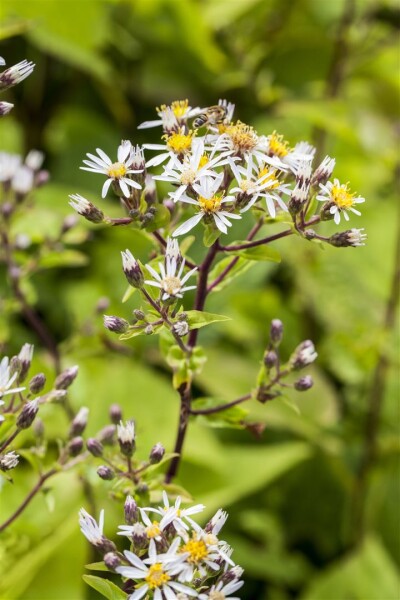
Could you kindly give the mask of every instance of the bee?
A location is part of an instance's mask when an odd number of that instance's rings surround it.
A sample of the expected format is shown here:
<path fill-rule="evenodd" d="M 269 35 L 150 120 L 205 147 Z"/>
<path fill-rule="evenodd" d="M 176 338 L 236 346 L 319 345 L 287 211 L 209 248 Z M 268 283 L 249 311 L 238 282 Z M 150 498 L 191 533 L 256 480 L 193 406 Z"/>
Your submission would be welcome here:
<path fill-rule="evenodd" d="M 225 106 L 219 105 L 213 105 L 213 106 L 206 108 L 205 111 L 196 118 L 193 123 L 193 128 L 197 129 L 203 126 L 212 125 L 216 125 L 224 122 L 227 115 L 227 110 Z"/>

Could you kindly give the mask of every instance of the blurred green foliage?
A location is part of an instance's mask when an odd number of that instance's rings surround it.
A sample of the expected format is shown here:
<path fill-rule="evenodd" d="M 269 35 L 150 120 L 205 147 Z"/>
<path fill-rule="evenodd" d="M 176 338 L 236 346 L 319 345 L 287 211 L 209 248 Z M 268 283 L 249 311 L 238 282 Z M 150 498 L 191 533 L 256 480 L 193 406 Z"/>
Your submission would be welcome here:
<path fill-rule="evenodd" d="M 395 204 L 398 170 L 397 144 L 399 93 L 398 50 L 399 5 L 393 0 L 287 0 L 58 0 L 1 0 L 2 54 L 9 65 L 25 58 L 36 62 L 35 73 L 4 98 L 16 105 L 11 115 L 1 121 L 1 148 L 22 153 L 34 147 L 45 151 L 52 182 L 37 193 L 36 204 L 17 224 L 18 230 L 29 234 L 36 243 L 55 230 L 69 213 L 67 194 L 78 192 L 98 203 L 99 179 L 78 169 L 84 154 L 98 146 L 112 153 L 122 137 L 136 143 L 156 140 L 157 133 L 135 130 L 140 121 L 154 117 L 154 106 L 188 97 L 192 106 L 215 104 L 220 96 L 236 103 L 236 115 L 266 134 L 276 129 L 293 141 L 318 141 L 322 151 L 337 157 L 335 174 L 367 198 L 362 217 L 353 217 L 352 226 L 367 228 L 368 246 L 356 249 L 321 248 L 297 238 L 284 239 L 275 245 L 282 257 L 282 263 L 259 263 L 209 300 L 208 312 L 228 314 L 232 320 L 200 331 L 209 359 L 198 383 L 197 395 L 228 401 L 248 391 L 255 378 L 271 318 L 282 318 L 286 329 L 283 347 L 289 352 L 301 339 L 312 338 L 320 354 L 313 372 L 315 387 L 298 401 L 300 416 L 281 402 L 251 405 L 251 419 L 267 423 L 261 439 L 253 439 L 248 431 L 208 427 L 203 416 L 192 422 L 179 481 L 211 512 L 223 505 L 231 515 L 224 536 L 235 548 L 234 559 L 246 569 L 243 600 L 397 600 L 400 596 L 398 392 L 395 332 L 382 329 L 394 268 L 397 212 Z M 172 448 L 179 404 L 151 339 L 127 341 L 128 356 L 112 350 L 94 308 L 100 297 L 110 298 L 109 314 L 129 314 L 135 298 L 120 308 L 126 285 L 120 266 L 119 250 L 129 247 L 143 260 L 150 246 L 142 236 L 126 229 L 95 229 L 82 222 L 74 232 L 71 249 L 77 244 L 83 254 L 71 254 L 66 264 L 46 264 L 30 283 L 30 298 L 57 338 L 65 366 L 78 363 L 81 369 L 72 400 L 75 406 L 86 405 L 91 409 L 90 431 L 103 426 L 109 404 L 117 401 L 138 423 L 139 451 L 158 441 Z M 0 552 L 0 597 L 9 600 L 76 600 L 99 597 L 81 581 L 87 549 L 77 527 L 77 511 L 84 501 L 76 473 L 54 479 L 49 490 L 34 501 L 5 537 Z M 376 459 L 366 474 L 366 486 L 360 483 L 359 466 L 366 445 L 365 420 L 372 401 L 371 382 L 382 353 L 391 364 L 379 386 L 384 388 Z M 25 340 L 36 343 L 36 370 L 52 371 L 49 358 L 17 311 L 11 319 L 1 321 L 1 340 L 7 353 L 16 352 Z M 14 485 L 4 484 L 1 490 L 1 511 L 7 516 L 32 485 L 31 475 L 23 467 L 16 470 Z M 108 484 L 97 479 L 94 464 L 89 476 L 95 488 L 98 507 L 106 507 L 106 532 L 111 534 L 121 519 L 121 508 L 107 499 Z M 62 418 L 48 406 L 43 417 L 55 441 L 65 425 Z M 111 199 L 101 202 L 108 214 L 118 214 Z M 231 239 L 240 239 L 247 226 L 238 224 Z M 2 276 L 1 295 L 6 302 L 10 294 Z M 364 514 L 363 536 L 359 534 L 359 515 Z"/>

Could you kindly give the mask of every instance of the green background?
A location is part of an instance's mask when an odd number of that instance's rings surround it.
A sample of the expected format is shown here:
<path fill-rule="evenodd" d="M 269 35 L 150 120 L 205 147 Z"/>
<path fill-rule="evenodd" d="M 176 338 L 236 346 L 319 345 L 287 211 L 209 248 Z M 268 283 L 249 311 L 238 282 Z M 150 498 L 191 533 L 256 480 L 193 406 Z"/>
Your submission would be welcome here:
<path fill-rule="evenodd" d="M 115 217 L 120 211 L 112 199 L 100 200 L 101 177 L 78 170 L 84 155 L 98 146 L 113 155 L 121 137 L 134 143 L 157 142 L 158 130 L 136 131 L 138 123 L 155 117 L 154 106 L 188 97 L 192 106 L 207 106 L 224 97 L 236 104 L 236 117 L 255 126 L 260 133 L 281 132 L 294 143 L 303 139 L 319 142 L 321 152 L 337 157 L 336 175 L 366 198 L 361 217 L 351 216 L 351 226 L 367 228 L 368 244 L 358 249 L 321 248 L 296 237 L 281 240 L 273 246 L 282 254 L 282 264 L 258 263 L 226 289 L 211 297 L 206 309 L 233 317 L 229 322 L 214 325 L 199 335 L 210 359 L 196 385 L 197 394 L 229 401 L 253 387 L 272 317 L 282 319 L 286 327 L 282 351 L 285 358 L 302 339 L 313 339 L 320 356 L 311 370 L 316 386 L 306 394 L 292 394 L 301 414 L 278 400 L 265 405 L 249 404 L 251 420 L 267 423 L 259 441 L 245 431 L 213 427 L 201 418 L 191 424 L 180 481 L 211 513 L 221 506 L 231 514 L 223 536 L 235 548 L 234 559 L 246 569 L 242 600 L 397 600 L 400 596 L 398 390 L 395 327 L 383 328 L 392 284 L 397 233 L 398 149 L 399 54 L 398 43 L 399 9 L 398 2 L 321 0 L 203 0 L 81 1 L 1 0 L 1 53 L 8 66 L 26 58 L 36 63 L 34 74 L 1 98 L 15 103 L 14 111 L 0 122 L 1 150 L 23 153 L 34 147 L 44 151 L 52 182 L 36 192 L 35 201 L 15 225 L 36 243 L 57 231 L 70 211 L 67 194 L 79 192 Z M 111 350 L 95 307 L 100 296 L 110 298 L 108 313 L 127 317 L 135 303 L 120 304 L 126 287 L 118 252 L 128 247 L 144 261 L 149 247 L 133 230 L 96 228 L 82 222 L 71 233 L 71 249 L 81 252 L 45 268 L 26 284 L 29 296 L 59 342 L 64 366 L 79 364 L 81 370 L 70 397 L 74 407 L 90 406 L 89 435 L 105 424 L 108 405 L 116 401 L 137 421 L 139 454 L 144 457 L 157 440 L 172 449 L 179 403 L 152 338 L 127 341 L 124 354 Z M 53 479 L 49 492 L 36 498 L 3 539 L 0 548 L 0 597 L 9 600 L 76 600 L 100 597 L 80 579 L 89 552 L 77 526 L 77 511 L 84 502 L 78 476 L 73 473 Z M 1 311 L 0 331 L 5 353 L 13 354 L 25 340 L 36 344 L 34 370 L 45 370 L 52 380 L 51 361 L 18 312 Z M 365 489 L 357 473 L 368 441 L 365 431 L 366 415 L 377 394 L 370 386 L 383 355 L 390 365 L 377 386 L 382 393 L 376 459 L 367 472 Z M 2 513 L 8 516 L 35 480 L 27 463 L 15 470 L 14 485 L 3 483 L 0 497 Z M 106 507 L 106 533 L 111 536 L 122 519 L 122 508 L 107 497 L 110 485 L 97 479 L 95 460 L 88 472 L 96 491 L 97 510 Z M 41 414 L 53 446 L 67 424 L 57 407 L 48 406 Z M 234 228 L 233 239 L 241 239 L 249 227 L 250 216 Z M 6 307 L 10 292 L 2 275 L 0 292 Z M 335 233 L 334 223 L 327 223 L 320 231 Z"/>

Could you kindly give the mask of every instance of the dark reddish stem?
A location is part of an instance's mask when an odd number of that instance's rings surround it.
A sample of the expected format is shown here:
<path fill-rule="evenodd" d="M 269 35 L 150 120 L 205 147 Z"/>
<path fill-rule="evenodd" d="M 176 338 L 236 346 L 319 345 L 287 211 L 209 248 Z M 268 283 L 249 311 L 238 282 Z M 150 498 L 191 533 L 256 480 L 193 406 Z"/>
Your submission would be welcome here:
<path fill-rule="evenodd" d="M 165 478 L 165 483 L 170 483 L 177 473 L 180 464 L 183 446 L 189 422 L 191 399 L 191 383 L 189 382 L 183 385 L 179 390 L 181 404 L 180 407 L 180 412 L 178 430 L 174 451 L 175 455 L 171 462 Z"/>
<path fill-rule="evenodd" d="M 251 399 L 253 395 L 250 393 L 228 403 L 206 409 L 190 410 L 190 415 L 205 415 L 214 414 L 222 411 Z"/>

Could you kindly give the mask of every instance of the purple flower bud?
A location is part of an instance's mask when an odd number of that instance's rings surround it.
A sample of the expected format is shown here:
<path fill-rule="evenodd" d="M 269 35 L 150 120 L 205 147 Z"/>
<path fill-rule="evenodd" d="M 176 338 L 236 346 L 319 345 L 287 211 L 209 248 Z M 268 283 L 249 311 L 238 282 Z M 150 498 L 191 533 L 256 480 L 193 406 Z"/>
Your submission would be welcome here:
<path fill-rule="evenodd" d="M 138 262 L 135 259 L 130 251 L 126 250 L 125 252 L 121 252 L 123 265 L 123 269 L 128 282 L 130 285 L 136 288 L 143 288 L 144 279 L 143 274 Z"/>
<path fill-rule="evenodd" d="M 112 423 L 116 425 L 119 424 L 122 419 L 122 411 L 121 407 L 117 404 L 112 404 L 109 410 L 110 419 Z"/>
<path fill-rule="evenodd" d="M 19 455 L 17 454 L 13 451 L 12 451 L 0 456 L 0 470 L 2 471 L 6 471 L 10 470 L 14 468 L 18 465 L 19 459 Z"/>
<path fill-rule="evenodd" d="M 329 239 L 330 244 L 336 247 L 355 247 L 364 246 L 367 235 L 363 233 L 364 228 L 358 229 L 353 228 L 353 229 L 348 230 L 334 234 Z"/>
<path fill-rule="evenodd" d="M 145 314 L 143 311 L 139 309 L 135 309 L 134 311 L 133 309 L 133 314 L 135 318 L 139 321 L 144 320 L 145 318 Z"/>
<path fill-rule="evenodd" d="M 110 331 L 114 333 L 122 334 L 126 332 L 129 328 L 129 322 L 122 318 L 115 316 L 107 315 L 103 315 L 104 323 L 104 327 Z"/>
<path fill-rule="evenodd" d="M 109 425 L 105 427 L 98 433 L 98 439 L 105 445 L 110 445 L 114 444 L 115 440 L 116 426 L 114 425 Z"/>
<path fill-rule="evenodd" d="M 277 353 L 273 350 L 270 350 L 265 353 L 264 358 L 264 363 L 267 368 L 270 369 L 276 365 L 278 361 L 278 357 Z"/>
<path fill-rule="evenodd" d="M 335 159 L 333 159 L 328 156 L 326 156 L 322 162 L 317 168 L 314 173 L 311 180 L 311 185 L 316 186 L 320 184 L 325 184 L 331 176 L 335 165 Z"/>
<path fill-rule="evenodd" d="M 84 431 L 87 425 L 89 413 L 89 409 L 86 407 L 82 407 L 75 416 L 71 423 L 69 435 L 72 437 L 79 435 Z"/>
<path fill-rule="evenodd" d="M 55 381 L 54 387 L 57 389 L 67 389 L 73 382 L 77 376 L 79 368 L 78 366 L 74 366 L 65 370 L 59 375 L 57 377 Z"/>
<path fill-rule="evenodd" d="M 69 441 L 68 446 L 68 451 L 69 455 L 73 457 L 78 456 L 81 452 L 83 448 L 84 442 L 83 438 L 80 436 L 76 436 Z"/>
<path fill-rule="evenodd" d="M 161 443 L 156 443 L 151 450 L 149 458 L 151 464 L 155 464 L 159 463 L 162 459 L 165 453 L 165 449 Z"/>
<path fill-rule="evenodd" d="M 103 558 L 104 562 L 108 569 L 114 571 L 117 567 L 121 565 L 121 561 L 118 555 L 114 552 L 109 552 L 105 554 Z"/>
<path fill-rule="evenodd" d="M 114 471 L 109 467 L 104 465 L 102 465 L 97 469 L 97 473 L 100 478 L 104 480 L 110 481 L 110 480 L 114 479 L 115 475 Z"/>
<path fill-rule="evenodd" d="M 46 382 L 46 378 L 44 374 L 43 373 L 39 373 L 32 378 L 29 383 L 29 387 L 30 391 L 32 394 L 36 394 L 42 391 L 44 387 Z"/>
<path fill-rule="evenodd" d="M 93 438 L 89 438 L 86 443 L 88 451 L 94 456 L 97 457 L 101 457 L 103 454 L 104 448 L 103 450 L 103 445 L 97 439 Z"/>
<path fill-rule="evenodd" d="M 27 375 L 30 368 L 33 356 L 34 346 L 31 344 L 26 343 L 22 347 L 19 353 L 18 357 L 20 361 L 21 365 L 21 370 L 18 379 L 19 382 L 23 382 Z"/>
<path fill-rule="evenodd" d="M 297 380 L 294 384 L 294 388 L 298 391 L 306 391 L 310 389 L 313 385 L 313 380 L 311 376 L 307 375 Z"/>
<path fill-rule="evenodd" d="M 82 216 L 87 220 L 94 223 L 99 223 L 103 222 L 104 218 L 104 213 L 91 202 L 86 199 L 78 194 L 68 196 L 72 199 L 70 200 L 69 204 L 78 214 Z"/>
<path fill-rule="evenodd" d="M 29 428 L 32 424 L 38 412 L 39 408 L 38 400 L 36 399 L 26 403 L 23 407 L 22 410 L 17 419 L 16 425 L 18 429 L 25 429 Z"/>
<path fill-rule="evenodd" d="M 139 514 L 137 505 L 135 501 L 132 496 L 128 495 L 125 500 L 124 509 L 125 520 L 128 525 L 131 525 L 138 521 Z"/>
<path fill-rule="evenodd" d="M 127 421 L 125 426 L 122 421 L 117 427 L 117 434 L 121 452 L 126 456 L 130 456 L 132 455 L 136 445 L 135 440 L 135 426 L 133 421 Z"/>
<path fill-rule="evenodd" d="M 274 346 L 278 346 L 282 340 L 283 334 L 283 324 L 281 320 L 277 319 L 273 319 L 271 322 L 270 331 L 270 338 L 271 342 Z"/>
<path fill-rule="evenodd" d="M 310 340 L 306 340 L 301 343 L 295 350 L 291 356 L 289 360 L 290 365 L 293 370 L 299 370 L 307 366 L 316 360 L 318 355 L 315 349 L 313 342 Z"/>

